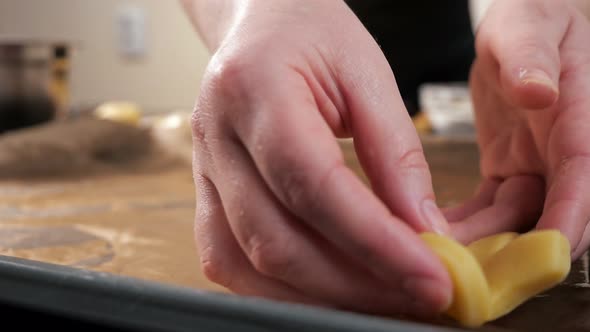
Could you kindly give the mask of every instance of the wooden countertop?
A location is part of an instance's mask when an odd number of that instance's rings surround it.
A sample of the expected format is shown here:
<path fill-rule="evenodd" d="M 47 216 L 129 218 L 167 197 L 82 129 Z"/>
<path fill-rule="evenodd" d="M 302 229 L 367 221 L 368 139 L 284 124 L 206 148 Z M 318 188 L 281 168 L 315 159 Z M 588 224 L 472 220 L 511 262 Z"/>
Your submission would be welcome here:
<path fill-rule="evenodd" d="M 192 235 L 194 211 L 194 191 L 190 165 L 186 163 L 148 173 L 121 173 L 66 180 L 4 180 L 0 182 L 0 254 L 8 255 L 107 272 L 177 285 L 217 291 L 224 290 L 206 280 L 200 272 Z M 484 330 L 563 331 L 590 331 L 590 296 L 590 286 L 588 278 L 588 255 L 575 264 L 567 281 L 562 285 L 532 300 Z M 432 169 L 434 185 L 439 201 L 445 204 L 451 204 L 471 195 L 479 180 L 477 147 L 472 142 L 440 140 L 424 138 L 425 150 Z M 342 145 L 348 165 L 360 172 L 351 143 L 343 141 Z"/>

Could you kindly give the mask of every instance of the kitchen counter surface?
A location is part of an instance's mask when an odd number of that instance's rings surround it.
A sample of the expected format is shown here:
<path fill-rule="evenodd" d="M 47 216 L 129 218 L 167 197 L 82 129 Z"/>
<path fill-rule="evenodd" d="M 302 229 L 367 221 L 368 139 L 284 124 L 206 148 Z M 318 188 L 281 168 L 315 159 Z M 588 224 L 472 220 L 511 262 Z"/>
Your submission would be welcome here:
<path fill-rule="evenodd" d="M 0 180 L 0 254 L 101 271 L 171 284 L 216 291 L 224 290 L 210 282 L 201 274 L 192 236 L 195 197 L 190 165 L 181 163 L 155 172 L 103 174 L 80 179 L 22 180 Z M 535 298 L 512 313 L 484 329 L 489 331 L 508 330 L 539 331 L 590 331 L 590 286 L 588 276 L 588 255 L 575 263 L 567 281 L 549 292 Z M 438 199 L 443 205 L 453 204 L 471 195 L 479 180 L 477 147 L 470 140 L 451 140 L 424 138 L 425 151 L 432 168 L 434 184 Z M 342 141 L 342 147 L 348 164 L 361 175 L 360 169 L 350 142 Z"/>

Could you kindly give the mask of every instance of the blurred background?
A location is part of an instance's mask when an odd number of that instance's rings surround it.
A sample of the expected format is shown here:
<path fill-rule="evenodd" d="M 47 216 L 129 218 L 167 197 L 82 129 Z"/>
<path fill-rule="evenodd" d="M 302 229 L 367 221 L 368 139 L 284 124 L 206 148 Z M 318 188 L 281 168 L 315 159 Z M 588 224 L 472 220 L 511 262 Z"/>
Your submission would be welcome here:
<path fill-rule="evenodd" d="M 130 100 L 139 104 L 147 111 L 162 111 L 179 108 L 191 108 L 197 94 L 200 77 L 208 60 L 208 55 L 177 1 L 142 0 L 128 1 L 53 0 L 49 1 L 23 0 L 1 0 L 0 5 L 0 40 L 8 38 L 24 43 L 61 41 L 71 48 L 71 67 L 69 71 L 70 105 L 77 108 L 100 103 L 110 100 Z"/>
<path fill-rule="evenodd" d="M 199 288 L 222 290 L 201 275 L 191 231 L 195 208 L 195 190 L 191 174 L 192 142 L 189 119 L 199 88 L 200 80 L 210 56 L 177 1 L 147 0 L 50 0 L 0 0 L 0 254 Z M 412 110 L 416 125 L 423 137 L 461 135 L 472 141 L 472 115 L 465 82 L 425 82 L 419 86 L 409 83 L 414 107 L 419 100 L 422 111 Z M 385 33 L 396 34 L 399 30 L 377 15 L 391 3 L 385 1 L 349 1 L 351 6 L 376 35 L 381 24 Z M 340 140 L 346 162 L 366 181 L 350 140 Z M 472 39 L 466 0 L 459 6 L 467 43 Z M 442 151 L 439 162 L 468 158 L 452 157 L 454 146 Z M 433 8 L 422 13 L 433 20 L 450 21 Z M 473 181 L 477 181 L 475 146 L 465 145 L 474 166 Z M 456 191 L 445 190 L 441 195 L 447 202 Z M 460 189 L 465 196 L 471 192 L 471 182 Z M 455 181 L 455 175 L 447 175 L 447 181 Z"/>
<path fill-rule="evenodd" d="M 130 1 L 52 0 L 0 0 L 0 254 L 157 281 L 209 289 L 221 289 L 207 281 L 200 273 L 191 232 L 195 206 L 195 194 L 191 170 L 192 143 L 189 124 L 190 112 L 197 96 L 201 77 L 209 56 L 177 1 L 145 0 Z"/>
<path fill-rule="evenodd" d="M 201 76 L 209 58 L 208 52 L 193 29 L 177 1 L 137 0 L 122 1 L 56 0 L 50 1 L 20 0 L 2 0 L 0 4 L 0 68 L 0 103 L 17 95 L 37 95 L 34 89 L 49 93 L 54 100 L 60 115 L 88 110 L 107 102 L 131 102 L 142 114 L 191 109 L 197 95 Z M 435 82 L 416 89 L 414 80 L 407 82 L 413 96 L 408 108 L 413 115 L 418 113 L 417 106 L 423 111 L 416 120 L 420 129 L 428 130 L 433 129 L 440 134 L 472 135 L 472 117 L 465 82 Z M 397 28 L 385 29 L 378 24 L 388 25 L 388 17 L 381 23 L 379 17 L 375 17 L 377 0 L 363 6 L 362 1 L 349 1 L 352 7 L 388 53 L 386 38 L 374 33 L 380 29 L 390 37 L 395 36 Z M 4 120 L 0 127 L 17 127 L 42 121 L 44 117 L 39 115 L 40 98 L 29 98 L 38 102 L 18 101 L 16 107 L 37 109 L 37 113 L 11 115 L 20 119 Z M 6 87 L 14 84 L 15 78 L 6 81 L 6 76 L 28 76 L 24 72 L 34 65 L 35 61 L 44 62 L 46 67 L 23 87 Z M 470 14 L 477 19 L 485 9 L 487 1 L 477 1 Z M 422 10 L 424 19 L 444 22 L 434 7 L 430 11 Z M 466 1 L 459 1 L 454 7 L 463 12 L 468 25 Z M 405 73 L 406 65 L 392 66 L 407 77 L 416 77 L 415 73 Z M 463 74 L 446 77 L 462 80 Z M 425 49 L 419 54 L 430 54 L 431 50 Z M 409 54 L 408 61 L 414 61 L 415 55 Z M 21 67 L 15 68 L 15 61 L 21 61 Z M 432 35 L 432 28 L 423 32 Z M 469 51 L 465 62 L 469 63 Z M 7 118 L 6 111 L 0 117 Z"/>
<path fill-rule="evenodd" d="M 192 141 L 189 120 L 204 69 L 210 56 L 177 1 L 147 0 L 50 0 L 0 0 L 0 254 L 186 286 L 222 291 L 200 273 L 192 232 L 195 204 L 195 190 L 191 173 Z M 445 82 L 446 77 L 463 77 L 450 75 L 435 81 L 408 81 L 406 88 L 412 99 L 414 121 L 425 142 L 434 137 L 462 137 L 462 149 L 447 143 L 425 143 L 428 158 L 433 164 L 437 194 L 446 203 L 469 195 L 478 178 L 477 150 L 473 142 L 473 120 L 467 87 L 464 81 Z M 390 26 L 388 17 L 379 16 L 391 1 L 348 2 L 377 38 L 379 33 L 396 37 L 402 29 Z M 472 38 L 467 4 L 466 0 L 456 4 L 468 56 Z M 418 14 L 436 26 L 456 26 L 458 21 L 439 15 L 437 6 L 424 10 L 415 5 Z M 351 140 L 340 140 L 347 164 L 362 178 L 366 179 L 356 157 Z M 422 31 L 424 37 L 405 41 L 417 46 L 431 33 Z M 448 186 L 466 175 L 470 175 L 463 186 Z M 429 45 L 412 52 L 431 56 Z M 407 59 L 412 60 L 411 47 L 404 47 Z M 454 161 L 470 165 L 469 169 L 456 167 Z M 383 50 L 392 55 L 381 36 Z M 439 60 L 430 65 L 441 66 Z"/>
<path fill-rule="evenodd" d="M 227 292 L 222 287 L 211 282 L 202 273 L 193 238 L 193 223 L 197 196 L 192 175 L 192 140 L 189 120 L 210 55 L 176 0 L 0 0 L 0 266 L 12 267 L 7 256 L 73 267 L 83 278 L 88 270 L 211 291 Z M 480 180 L 478 147 L 475 142 L 473 112 L 466 80 L 473 56 L 473 27 L 492 0 L 406 1 L 384 0 L 346 0 L 378 42 L 396 74 L 399 88 L 421 138 L 432 176 L 437 201 L 442 206 L 454 205 L 471 196 Z M 569 301 L 564 311 L 554 310 L 553 301 L 571 297 L 568 289 L 561 296 L 549 297 L 506 326 L 554 326 L 545 321 L 561 321 L 580 301 Z M 369 186 L 350 139 L 339 140 L 346 164 Z M 572 282 L 588 289 L 588 259 L 585 255 L 584 280 Z M 590 14 L 590 0 L 576 0 L 585 3 Z M 58 283 L 67 285 L 69 278 L 63 277 Z M 539 321 L 539 311 L 548 317 Z"/>

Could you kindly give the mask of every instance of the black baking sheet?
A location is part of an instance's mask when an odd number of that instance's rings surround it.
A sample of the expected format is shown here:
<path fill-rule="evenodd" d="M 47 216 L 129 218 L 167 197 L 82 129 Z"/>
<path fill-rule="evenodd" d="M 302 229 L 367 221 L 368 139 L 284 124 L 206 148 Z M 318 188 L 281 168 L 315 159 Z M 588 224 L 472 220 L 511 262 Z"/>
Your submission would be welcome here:
<path fill-rule="evenodd" d="M 3 318 L 5 325 L 9 318 L 19 316 L 8 313 L 25 312 L 32 322 L 36 320 L 59 326 L 100 326 L 103 330 L 148 331 L 238 331 L 251 332 L 274 331 L 354 332 L 358 331 L 393 332 L 403 331 L 414 332 L 438 332 L 458 330 L 400 321 L 311 307 L 202 291 L 165 285 L 124 277 L 9 257 L 0 256 L 0 310 L 4 313 Z"/>

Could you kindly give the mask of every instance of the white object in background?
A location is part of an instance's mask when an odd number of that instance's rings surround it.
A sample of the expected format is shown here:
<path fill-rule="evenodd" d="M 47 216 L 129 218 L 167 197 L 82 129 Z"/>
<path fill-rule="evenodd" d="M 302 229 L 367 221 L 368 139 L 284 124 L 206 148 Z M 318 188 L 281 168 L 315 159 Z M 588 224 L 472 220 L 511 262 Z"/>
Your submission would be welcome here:
<path fill-rule="evenodd" d="M 100 119 L 108 120 L 125 124 L 135 126 L 139 125 L 141 118 L 142 112 L 138 104 L 132 102 L 118 101 L 113 101 L 111 102 L 106 102 L 98 106 L 94 111 L 94 116 Z"/>
<path fill-rule="evenodd" d="M 140 57 L 144 55 L 147 49 L 146 44 L 146 17 L 145 10 L 139 6 L 123 5 L 118 10 L 116 21 L 118 40 L 118 47 L 121 55 L 127 57 Z"/>
<path fill-rule="evenodd" d="M 478 27 L 494 0 L 469 0 L 469 9 L 472 28 L 473 31 L 476 32 Z"/>
<path fill-rule="evenodd" d="M 152 122 L 152 132 L 153 136 L 162 148 L 173 154 L 174 154 L 191 164 L 193 156 L 192 151 L 192 132 L 190 123 L 191 113 L 193 112 L 187 111 L 179 110 L 166 116 L 157 118 L 156 120 Z"/>
<path fill-rule="evenodd" d="M 463 83 L 452 83 L 444 84 L 441 83 L 437 84 L 425 84 L 419 87 L 419 100 L 422 110 L 428 119 L 435 134 L 447 136 L 462 136 L 473 137 L 475 133 L 473 107 L 468 86 Z"/>

